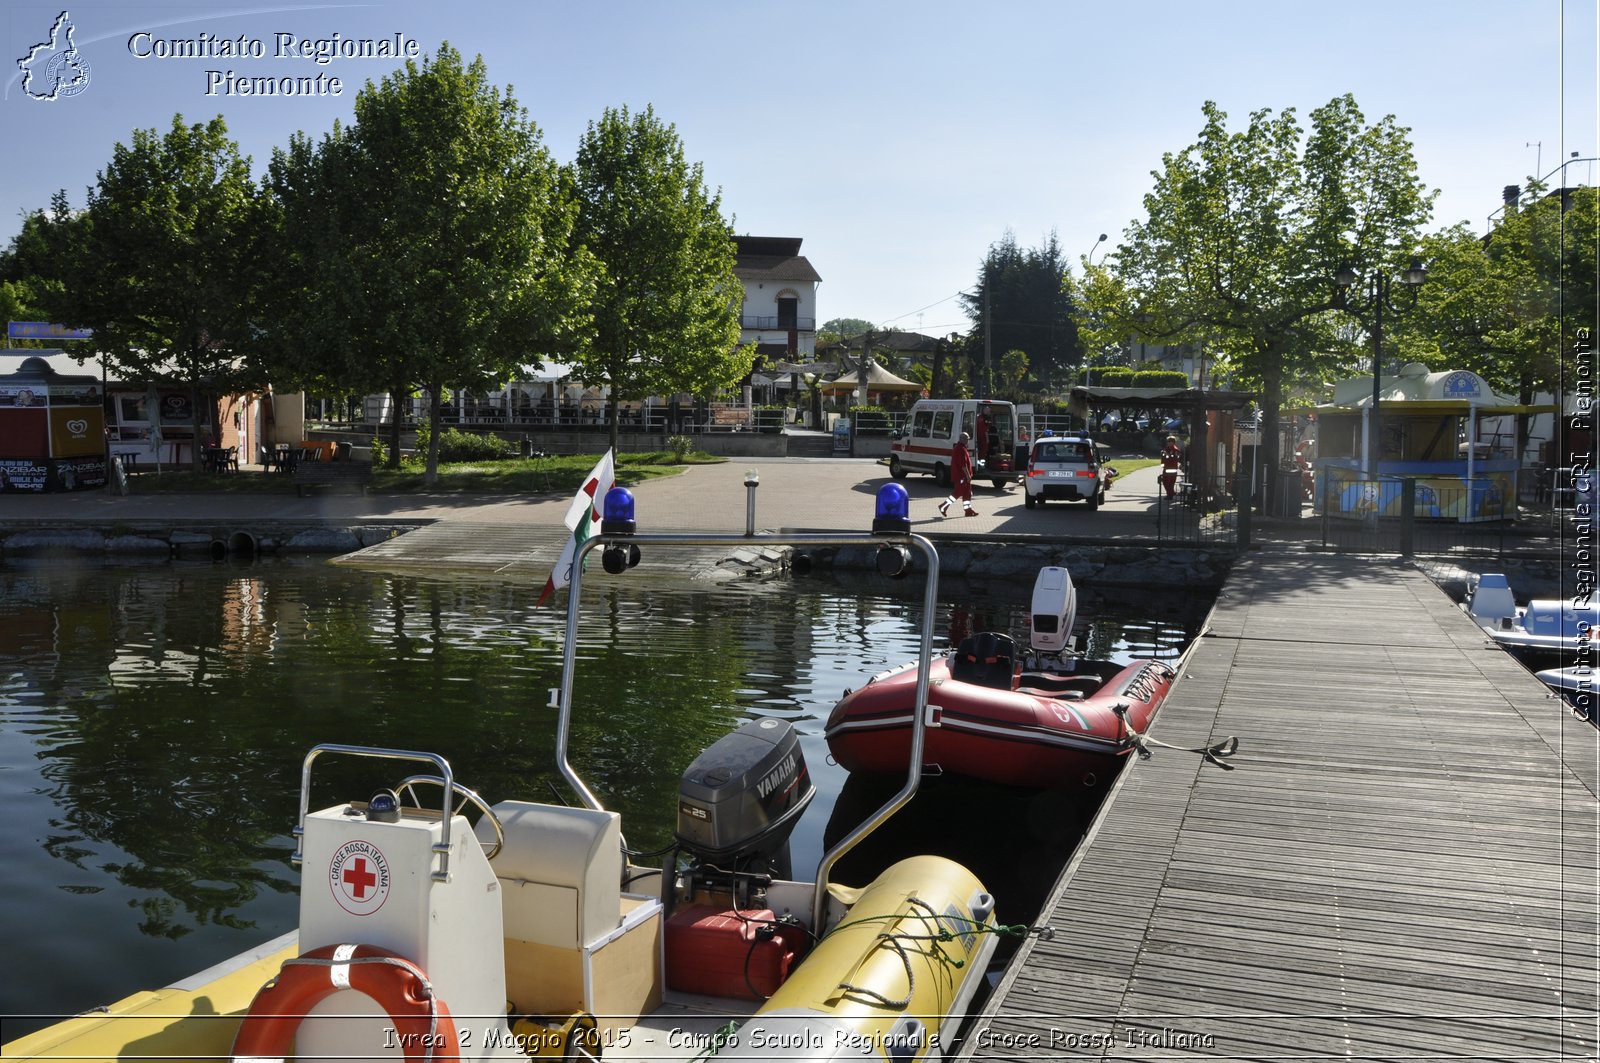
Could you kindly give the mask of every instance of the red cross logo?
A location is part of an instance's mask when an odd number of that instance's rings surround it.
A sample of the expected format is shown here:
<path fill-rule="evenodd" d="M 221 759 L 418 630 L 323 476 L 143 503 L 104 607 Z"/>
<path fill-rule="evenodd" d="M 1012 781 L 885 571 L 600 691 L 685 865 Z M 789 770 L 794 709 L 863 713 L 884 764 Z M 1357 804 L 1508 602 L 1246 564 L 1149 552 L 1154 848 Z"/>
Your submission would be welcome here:
<path fill-rule="evenodd" d="M 391 887 L 389 864 L 383 852 L 371 843 L 363 840 L 352 840 L 337 848 L 328 865 L 328 879 L 335 902 L 349 914 L 365 917 L 376 912 L 386 903 Z"/>
<path fill-rule="evenodd" d="M 365 898 L 366 890 L 377 885 L 377 875 L 367 870 L 366 858 L 358 857 L 353 862 L 353 866 L 344 871 L 342 877 L 343 882 L 350 888 L 356 900 L 361 900 Z"/>

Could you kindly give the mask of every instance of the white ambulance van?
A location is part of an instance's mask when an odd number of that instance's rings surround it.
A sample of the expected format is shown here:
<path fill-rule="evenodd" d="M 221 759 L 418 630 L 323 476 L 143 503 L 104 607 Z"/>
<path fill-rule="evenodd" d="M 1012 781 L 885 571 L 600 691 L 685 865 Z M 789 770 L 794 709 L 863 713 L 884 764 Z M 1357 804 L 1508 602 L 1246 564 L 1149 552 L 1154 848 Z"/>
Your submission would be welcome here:
<path fill-rule="evenodd" d="M 1014 457 L 1019 423 L 1016 407 L 1010 401 L 969 399 L 922 399 L 915 403 L 906 420 L 903 432 L 891 442 L 890 473 L 898 481 L 910 473 L 931 473 L 940 485 L 948 485 L 952 450 L 963 431 L 972 437 L 971 455 L 974 463 L 973 480 L 989 479 L 997 489 L 1020 480 Z"/>

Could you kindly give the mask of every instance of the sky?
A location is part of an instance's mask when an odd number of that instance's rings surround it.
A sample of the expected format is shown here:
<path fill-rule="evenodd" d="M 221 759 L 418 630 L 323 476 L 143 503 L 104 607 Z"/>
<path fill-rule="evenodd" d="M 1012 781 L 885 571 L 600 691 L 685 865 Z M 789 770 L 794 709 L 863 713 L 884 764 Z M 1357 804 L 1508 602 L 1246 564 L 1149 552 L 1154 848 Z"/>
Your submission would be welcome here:
<path fill-rule="evenodd" d="M 650 107 L 675 127 L 739 234 L 796 237 L 819 275 L 818 321 L 844 316 L 936 335 L 967 328 L 957 295 L 973 286 L 987 249 L 1010 233 L 1022 247 L 1039 247 L 1053 232 L 1070 261 L 1109 253 L 1135 218 L 1163 156 L 1192 144 L 1202 125 L 1201 105 L 1214 100 L 1240 129 L 1253 111 L 1294 109 L 1302 118 L 1337 95 L 1352 94 L 1370 122 L 1390 113 L 1410 129 L 1421 181 L 1438 192 L 1431 229 L 1464 221 L 1481 233 L 1507 185 L 1565 168 L 1566 184 L 1594 184 L 1599 145 L 1596 0 L 1347 0 L 1339 5 L 1291 0 L 1070 0 L 967 3 L 903 0 L 664 0 L 576 3 L 566 0 L 335 3 L 5 2 L 5 71 L 0 106 L 8 158 L 0 182 L 0 239 L 11 240 L 26 212 L 45 206 L 58 188 L 78 207 L 115 148 L 139 128 L 167 130 L 176 114 L 193 123 L 220 115 L 258 173 L 296 130 L 317 136 L 350 117 L 357 92 L 405 60 L 338 56 L 324 64 L 294 54 L 308 40 L 386 41 L 428 56 L 445 40 L 466 56 L 482 55 L 493 83 L 512 86 L 558 161 L 570 162 L 586 127 L 609 106 Z M 241 78 L 324 78 L 308 96 L 245 96 L 229 89 Z M 182 49 L 240 40 L 263 55 L 184 56 Z M 47 46 L 65 10 L 77 64 L 65 63 L 64 30 Z M 76 82 L 51 77 L 64 68 L 80 74 Z"/>

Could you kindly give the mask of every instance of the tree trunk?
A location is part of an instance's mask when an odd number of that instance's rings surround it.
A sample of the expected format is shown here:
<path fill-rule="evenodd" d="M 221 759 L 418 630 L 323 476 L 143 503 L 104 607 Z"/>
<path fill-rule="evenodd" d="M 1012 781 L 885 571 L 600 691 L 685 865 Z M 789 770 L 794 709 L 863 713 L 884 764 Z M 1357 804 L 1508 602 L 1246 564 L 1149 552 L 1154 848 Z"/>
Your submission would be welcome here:
<path fill-rule="evenodd" d="M 1282 401 L 1282 352 L 1276 342 L 1269 344 L 1263 381 L 1263 408 L 1261 445 L 1259 449 L 1262 469 L 1261 488 L 1262 504 L 1259 513 L 1274 513 L 1277 473 L 1280 457 L 1280 409 Z"/>
<path fill-rule="evenodd" d="M 188 391 L 191 435 L 192 439 L 190 458 L 191 470 L 198 472 L 202 469 L 201 453 L 202 447 L 208 444 L 208 441 L 202 438 L 200 421 L 200 395 L 197 381 L 190 379 Z"/>
<path fill-rule="evenodd" d="M 1190 441 L 1188 449 L 1189 475 L 1202 503 L 1209 501 L 1213 495 L 1213 479 L 1210 469 L 1210 443 L 1208 432 L 1207 412 L 1204 403 L 1204 392 L 1188 413 L 1190 420 Z"/>
<path fill-rule="evenodd" d="M 609 391 L 605 408 L 609 424 L 608 436 L 610 448 L 614 455 L 617 451 L 619 436 L 619 409 L 620 401 L 617 389 L 613 386 Z"/>
<path fill-rule="evenodd" d="M 398 470 L 400 466 L 402 427 L 402 414 L 401 407 L 405 397 L 405 388 L 400 385 L 394 385 L 389 392 L 391 416 L 388 451 L 386 467 L 391 470 Z"/>
<path fill-rule="evenodd" d="M 429 397 L 429 437 L 425 467 L 424 483 L 429 486 L 435 485 L 437 479 L 441 410 L 441 393 L 443 386 L 437 382 L 427 386 Z"/>
<path fill-rule="evenodd" d="M 1524 459 L 1530 435 L 1530 415 L 1526 413 L 1516 414 L 1514 436 L 1515 448 L 1514 455 L 1520 466 Z M 1531 405 L 1535 397 L 1535 382 L 1531 370 L 1525 369 L 1520 374 L 1518 400 L 1522 406 Z"/>

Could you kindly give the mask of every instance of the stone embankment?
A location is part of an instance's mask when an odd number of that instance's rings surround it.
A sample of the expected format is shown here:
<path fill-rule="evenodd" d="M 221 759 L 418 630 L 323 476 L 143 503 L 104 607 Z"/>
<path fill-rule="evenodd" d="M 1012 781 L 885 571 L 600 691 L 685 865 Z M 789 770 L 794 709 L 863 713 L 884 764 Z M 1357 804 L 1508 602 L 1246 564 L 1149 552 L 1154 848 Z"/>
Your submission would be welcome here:
<path fill-rule="evenodd" d="M 115 559 L 246 559 L 259 556 L 306 555 L 351 555 L 434 522 L 423 520 L 366 520 L 344 522 L 329 520 L 141 521 L 102 525 L 48 522 L 0 528 L 0 560 L 54 557 L 89 557 Z M 1042 565 L 1065 565 L 1080 583 L 1108 586 L 1176 586 L 1196 588 L 1221 586 L 1234 557 L 1229 551 L 1151 545 L 939 538 L 936 542 L 943 577 L 1031 583 Z M 707 555 L 693 566 L 703 579 L 767 578 L 795 565 L 795 551 L 753 543 L 721 558 Z M 876 547 L 805 550 L 805 562 L 822 569 L 876 572 Z M 530 564 L 552 564 L 558 547 L 541 539 L 527 551 Z M 504 562 L 495 551 L 484 551 L 497 571 Z"/>
<path fill-rule="evenodd" d="M 942 577 L 999 580 L 1031 584 L 1041 567 L 1053 565 L 1066 567 L 1080 585 L 1146 587 L 1154 586 L 1221 587 L 1235 558 L 1232 551 L 1154 545 L 1118 545 L 1114 544 L 941 539 L 936 541 Z M 854 570 L 875 570 L 876 547 L 849 547 L 813 551 L 811 561 L 818 566 Z M 920 570 L 914 556 L 912 573 Z"/>
<path fill-rule="evenodd" d="M 163 558 L 213 558 L 298 554 L 343 554 L 382 542 L 420 526 L 418 521 L 345 523 L 324 521 L 194 521 L 132 522 L 107 525 L 42 523 L 38 526 L 14 525 L 0 529 L 0 559 L 52 557 Z"/>

